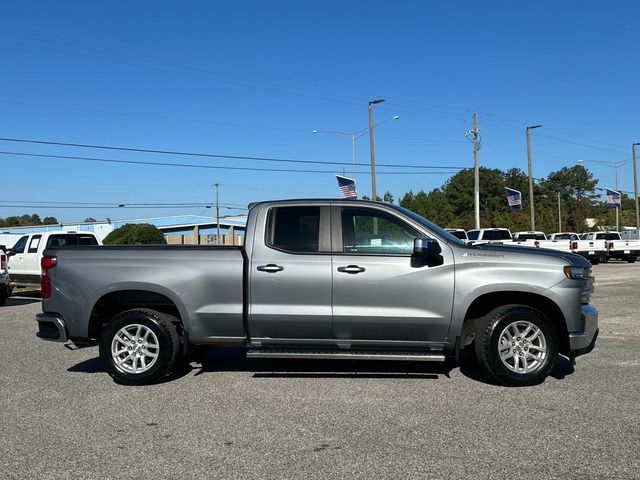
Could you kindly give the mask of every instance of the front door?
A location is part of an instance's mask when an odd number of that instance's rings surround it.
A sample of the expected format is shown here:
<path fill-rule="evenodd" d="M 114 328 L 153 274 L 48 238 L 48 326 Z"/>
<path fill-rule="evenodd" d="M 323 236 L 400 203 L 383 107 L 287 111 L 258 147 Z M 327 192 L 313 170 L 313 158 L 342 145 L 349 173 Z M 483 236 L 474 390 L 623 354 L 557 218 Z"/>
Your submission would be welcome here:
<path fill-rule="evenodd" d="M 249 266 L 250 293 L 249 298 L 249 330 L 253 341 L 259 341 L 265 344 L 278 339 L 298 339 L 302 344 L 306 341 L 330 340 L 332 319 L 331 304 L 331 253 L 329 217 L 330 213 L 329 206 L 274 206 L 267 212 L 265 231 L 256 234 Z"/>
<path fill-rule="evenodd" d="M 427 236 L 410 225 L 401 217 L 373 207 L 336 207 L 332 214 L 341 220 L 333 223 L 334 229 L 339 230 L 337 250 L 333 256 L 333 335 L 339 341 L 413 341 L 441 343 L 445 341 L 451 320 L 454 286 L 454 267 L 452 254 L 448 246 L 441 241 L 443 260 L 442 265 L 432 266 L 426 265 L 423 257 L 412 255 L 414 238 Z"/>

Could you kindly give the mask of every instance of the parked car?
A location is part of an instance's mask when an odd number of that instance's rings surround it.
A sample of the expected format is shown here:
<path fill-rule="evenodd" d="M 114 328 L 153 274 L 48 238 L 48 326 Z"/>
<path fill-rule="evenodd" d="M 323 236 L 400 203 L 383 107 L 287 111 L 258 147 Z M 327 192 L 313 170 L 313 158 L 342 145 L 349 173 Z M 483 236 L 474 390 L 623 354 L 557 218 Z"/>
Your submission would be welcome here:
<path fill-rule="evenodd" d="M 158 381 L 172 371 L 180 351 L 187 353 L 194 346 L 233 346 L 246 348 L 248 357 L 284 358 L 441 361 L 456 357 L 461 347 L 473 347 L 482 368 L 493 381 L 514 387 L 542 382 L 561 353 L 572 359 L 593 349 L 597 333 L 597 311 L 589 302 L 594 283 L 589 262 L 576 254 L 494 245 L 470 246 L 415 213 L 401 207 L 379 202 L 323 199 L 262 202 L 250 205 L 244 246 L 88 246 L 48 248 L 42 260 L 42 313 L 37 315 L 39 338 L 81 346 L 98 345 L 106 370 L 116 381 L 128 384 L 146 384 Z"/>
<path fill-rule="evenodd" d="M 70 245 L 100 245 L 99 240 L 93 232 L 81 232 L 57 230 L 37 233 L 33 233 L 22 236 L 7 253 L 9 257 L 8 264 L 8 270 L 11 277 L 12 286 L 40 286 L 41 260 L 46 248 Z"/>

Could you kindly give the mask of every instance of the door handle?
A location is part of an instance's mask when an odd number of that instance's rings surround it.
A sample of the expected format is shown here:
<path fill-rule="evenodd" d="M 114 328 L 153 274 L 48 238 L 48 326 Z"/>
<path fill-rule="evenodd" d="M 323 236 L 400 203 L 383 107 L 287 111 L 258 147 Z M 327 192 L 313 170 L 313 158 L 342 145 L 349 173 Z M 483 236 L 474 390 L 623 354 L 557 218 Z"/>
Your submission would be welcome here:
<path fill-rule="evenodd" d="M 346 273 L 351 274 L 355 274 L 360 273 L 365 271 L 365 269 L 366 268 L 355 265 L 350 265 L 346 266 L 342 266 L 337 268 L 338 272 Z"/>
<path fill-rule="evenodd" d="M 260 271 L 271 273 L 275 273 L 284 269 L 284 267 L 278 265 L 272 264 L 268 264 L 266 265 L 262 265 L 257 267 L 257 270 Z"/>

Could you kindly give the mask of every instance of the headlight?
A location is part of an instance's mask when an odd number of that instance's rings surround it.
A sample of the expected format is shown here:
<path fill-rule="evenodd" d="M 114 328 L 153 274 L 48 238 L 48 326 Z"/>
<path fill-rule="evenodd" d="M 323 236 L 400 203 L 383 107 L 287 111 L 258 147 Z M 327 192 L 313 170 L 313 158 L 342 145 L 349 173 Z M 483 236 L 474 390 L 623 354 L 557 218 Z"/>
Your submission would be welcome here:
<path fill-rule="evenodd" d="M 580 280 L 587 279 L 591 277 L 591 267 L 583 267 L 565 266 L 563 270 L 566 277 L 571 279 Z"/>

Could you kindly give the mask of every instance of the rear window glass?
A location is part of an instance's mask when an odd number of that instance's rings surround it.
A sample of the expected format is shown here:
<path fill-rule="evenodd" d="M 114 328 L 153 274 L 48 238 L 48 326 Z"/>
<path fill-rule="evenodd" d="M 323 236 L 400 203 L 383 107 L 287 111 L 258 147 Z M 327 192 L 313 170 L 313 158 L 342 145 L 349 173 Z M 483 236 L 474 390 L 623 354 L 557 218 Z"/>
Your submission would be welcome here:
<path fill-rule="evenodd" d="M 52 247 L 85 245 L 98 245 L 97 239 L 93 235 L 71 234 L 57 234 L 50 236 L 47 242 L 47 248 Z"/>
<path fill-rule="evenodd" d="M 483 240 L 511 240 L 511 234 L 506 230 L 485 230 L 483 234 Z"/>
<path fill-rule="evenodd" d="M 554 236 L 554 240 L 577 240 L 579 237 L 577 235 L 573 234 L 559 234 Z"/>
<path fill-rule="evenodd" d="M 620 240 L 620 235 L 617 233 L 599 233 L 597 234 L 596 235 L 596 239 L 611 240 Z"/>
<path fill-rule="evenodd" d="M 449 233 L 457 238 L 464 240 L 467 240 L 467 236 L 466 232 L 462 231 L 449 231 Z"/>
<path fill-rule="evenodd" d="M 517 240 L 546 240 L 545 235 L 543 234 L 519 234 L 517 238 Z"/>
<path fill-rule="evenodd" d="M 470 240 L 477 240 L 479 235 L 479 231 L 477 230 L 472 230 L 467 233 L 469 241 Z"/>

